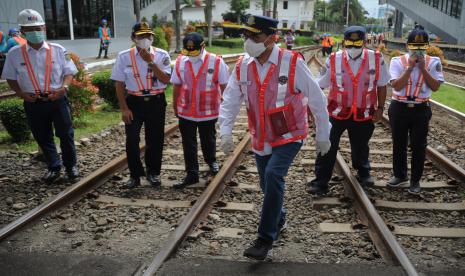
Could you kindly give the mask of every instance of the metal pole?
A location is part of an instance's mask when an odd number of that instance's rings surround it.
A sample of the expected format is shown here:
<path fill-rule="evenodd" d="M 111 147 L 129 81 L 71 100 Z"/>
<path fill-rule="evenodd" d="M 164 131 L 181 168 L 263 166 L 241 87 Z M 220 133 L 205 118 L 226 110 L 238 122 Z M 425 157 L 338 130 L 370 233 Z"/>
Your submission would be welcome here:
<path fill-rule="evenodd" d="M 69 23 L 70 39 L 73 40 L 74 40 L 74 33 L 73 18 L 72 11 L 71 0 L 67 0 L 68 12 Z"/>
<path fill-rule="evenodd" d="M 350 26 L 349 25 L 349 10 L 350 0 L 347 0 L 347 4 L 346 15 L 346 27 Z"/>
<path fill-rule="evenodd" d="M 136 17 L 136 21 L 139 22 L 140 22 L 140 0 L 134 0 L 134 8 Z"/>
<path fill-rule="evenodd" d="M 175 20 L 176 38 L 176 51 L 178 54 L 181 50 L 181 15 L 180 0 L 175 0 Z"/>
<path fill-rule="evenodd" d="M 274 0 L 273 5 L 273 18 L 276 19 L 277 19 L 277 0 Z"/>

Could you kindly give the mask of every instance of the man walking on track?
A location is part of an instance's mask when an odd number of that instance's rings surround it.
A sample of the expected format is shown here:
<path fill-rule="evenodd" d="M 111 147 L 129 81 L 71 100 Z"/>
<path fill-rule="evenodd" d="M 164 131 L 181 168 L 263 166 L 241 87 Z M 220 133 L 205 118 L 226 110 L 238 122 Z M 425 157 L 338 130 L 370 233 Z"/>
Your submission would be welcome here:
<path fill-rule="evenodd" d="M 387 184 L 391 187 L 397 187 L 402 183 L 408 181 L 407 153 L 407 147 L 409 139 L 412 152 L 410 185 L 408 192 L 415 195 L 420 194 L 420 180 L 423 173 L 429 124 L 432 114 L 429 99 L 433 91 L 437 91 L 444 80 L 440 58 L 426 55 L 426 50 L 429 44 L 429 35 L 420 25 L 409 33 L 407 43 L 408 53 L 399 57 L 392 58 L 390 67 L 391 77 L 391 84 L 393 88 L 392 100 L 388 112 L 392 132 L 393 146 L 393 167 L 394 175 Z"/>
<path fill-rule="evenodd" d="M 316 119 L 316 144 L 317 154 L 325 155 L 330 148 L 329 135 L 330 127 L 326 105 L 326 99 L 318 85 L 314 80 L 306 64 L 297 52 L 281 49 L 276 45 L 273 38 L 278 24 L 277 20 L 268 17 L 249 15 L 243 28 L 246 40 L 244 46 L 247 54 L 238 61 L 223 96 L 224 100 L 221 105 L 219 118 L 222 150 L 227 154 L 231 153 L 234 148 L 232 137 L 232 130 L 242 102 L 245 101 L 253 150 L 260 179 L 260 184 L 264 197 L 258 231 L 258 236 L 251 246 L 244 251 L 244 256 L 258 260 L 264 260 L 267 256 L 279 234 L 286 226 L 286 213 L 283 207 L 285 183 L 284 178 L 308 134 L 307 107 L 311 109 Z"/>
<path fill-rule="evenodd" d="M 19 13 L 18 18 L 20 30 L 27 40 L 27 44 L 15 46 L 8 53 L 3 71 L 2 78 L 6 79 L 11 89 L 15 91 L 17 96 L 23 99 L 27 119 L 34 137 L 43 152 L 48 168 L 42 179 L 49 184 L 60 178 L 60 172 L 63 164 L 70 179 L 76 179 L 79 175 L 77 164 L 76 151 L 74 143 L 74 132 L 71 119 L 69 102 L 66 96 L 68 90 L 68 86 L 77 70 L 65 49 L 60 44 L 46 42 L 45 23 L 42 17 L 36 10 L 26 9 Z M 63 163 L 60 159 L 53 137 L 54 132 L 59 137 Z"/>
<path fill-rule="evenodd" d="M 109 27 L 106 27 L 108 23 L 106 19 L 102 19 L 101 24 L 102 25 L 98 28 L 98 32 L 100 41 L 99 53 L 97 59 L 101 58 L 101 55 L 102 51 L 105 51 L 104 56 L 104 58 L 108 59 L 108 52 L 109 46 L 111 42 L 111 31 Z"/>
<path fill-rule="evenodd" d="M 184 180 L 174 186 L 174 188 L 182 188 L 199 182 L 199 166 L 197 152 L 197 129 L 199 130 L 201 146 L 204 159 L 208 165 L 212 174 L 216 174 L 219 170 L 219 166 L 216 160 L 216 130 L 215 128 L 218 116 L 222 92 L 225 88 L 229 78 L 228 69 L 222 58 L 206 51 L 203 37 L 198 33 L 193 32 L 186 35 L 183 41 L 183 49 L 182 54 L 177 58 L 171 80 L 174 86 L 173 91 L 173 106 L 175 114 L 179 117 L 179 125 L 182 139 L 184 158 L 187 174 Z"/>
<path fill-rule="evenodd" d="M 374 123 L 380 120 L 383 113 L 386 94 L 386 87 L 390 77 L 382 55 L 378 52 L 364 48 L 366 31 L 364 27 L 358 26 L 349 26 L 344 33 L 344 49 L 331 54 L 321 72 L 318 82 L 321 88 L 330 88 L 328 99 L 328 110 L 332 127 L 330 136 L 331 148 L 326 156 L 318 156 L 315 165 L 315 172 L 316 178 L 309 183 L 310 188 L 309 192 L 316 196 L 325 196 L 328 191 L 328 182 L 330 181 L 335 163 L 341 135 L 347 129 L 351 146 L 352 166 L 357 172 L 359 181 L 365 186 L 374 186 L 374 181 L 370 175 L 369 150 L 368 144 L 374 130 Z"/>
<path fill-rule="evenodd" d="M 160 177 L 164 139 L 165 112 L 167 105 L 164 92 L 169 81 L 171 70 L 170 66 L 171 62 L 169 55 L 166 51 L 151 46 L 154 38 L 154 33 L 146 21 L 133 25 L 131 37 L 136 46 L 119 53 L 112 71 L 111 79 L 115 81 L 117 95 L 122 114 L 122 118 L 125 124 L 126 136 L 126 149 L 130 178 L 126 184 L 126 188 L 133 188 L 140 185 L 140 177 L 146 175 L 148 181 L 154 187 L 158 187 L 162 184 Z M 141 126 L 145 125 L 145 134 L 146 148 L 145 157 L 146 173 L 140 159 L 140 150 L 139 146 Z"/>

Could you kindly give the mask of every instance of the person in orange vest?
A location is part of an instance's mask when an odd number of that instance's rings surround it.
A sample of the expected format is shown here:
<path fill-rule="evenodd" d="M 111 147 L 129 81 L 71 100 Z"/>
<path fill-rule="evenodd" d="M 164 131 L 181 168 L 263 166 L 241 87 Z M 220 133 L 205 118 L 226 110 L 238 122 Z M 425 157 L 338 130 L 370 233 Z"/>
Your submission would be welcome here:
<path fill-rule="evenodd" d="M 328 34 L 329 44 L 329 46 L 328 53 L 326 54 L 330 55 L 332 53 L 334 44 L 334 38 L 330 35 L 332 34 Z"/>
<path fill-rule="evenodd" d="M 286 227 L 286 212 L 283 207 L 285 186 L 285 178 L 290 167 L 308 135 L 307 106 L 311 109 L 316 121 L 316 155 L 325 155 L 330 148 L 329 135 L 330 127 L 326 105 L 326 98 L 314 79 L 305 62 L 297 52 L 279 48 L 275 43 L 273 38 L 279 21 L 265 16 L 249 15 L 243 28 L 245 39 L 244 48 L 247 54 L 238 60 L 230 78 L 221 103 L 219 120 L 221 139 L 221 148 L 225 154 L 230 154 L 234 148 L 232 134 L 234 123 L 244 101 L 246 106 L 250 134 L 262 191 L 264 195 L 260 220 L 258 229 L 257 238 L 243 253 L 245 257 L 257 260 L 263 260 L 267 258 L 274 242 Z"/>
<path fill-rule="evenodd" d="M 25 36 L 27 43 L 20 46 L 13 47 L 8 53 L 3 71 L 2 78 L 7 80 L 8 84 L 18 97 L 24 100 L 24 108 L 29 126 L 34 137 L 43 152 L 48 168 L 42 179 L 45 183 L 52 183 L 60 177 L 62 167 L 64 166 L 70 180 L 79 177 L 74 139 L 74 133 L 70 111 L 70 105 L 67 97 L 68 87 L 77 71 L 76 67 L 71 59 L 65 48 L 58 44 L 46 41 L 45 23 L 40 13 L 31 9 L 25 9 L 19 13 L 18 18 L 21 33 Z M 54 135 L 60 139 L 61 157 L 58 153 L 54 139 Z"/>
<path fill-rule="evenodd" d="M 377 51 L 365 49 L 365 28 L 360 26 L 349 26 L 344 33 L 344 49 L 331 54 L 321 72 L 318 81 L 320 88 L 330 88 L 327 106 L 332 126 L 330 136 L 331 148 L 326 156 L 318 156 L 315 163 L 315 179 L 308 183 L 310 193 L 316 197 L 325 196 L 328 192 L 328 184 L 332 176 L 341 136 L 347 129 L 351 148 L 352 166 L 357 172 L 357 178 L 363 186 L 374 186 L 374 180 L 370 175 L 369 148 L 368 144 L 374 130 L 374 122 L 379 121 L 382 117 L 386 95 L 386 89 L 390 76 L 382 55 Z"/>
<path fill-rule="evenodd" d="M 27 43 L 27 41 L 23 38 L 20 36 L 20 32 L 15 28 L 11 28 L 9 31 L 9 38 L 7 41 L 7 45 L 3 51 L 5 54 L 13 47 L 19 45 L 23 45 Z"/>
<path fill-rule="evenodd" d="M 134 25 L 132 29 L 131 38 L 134 43 L 135 47 L 122 51 L 117 56 L 110 79 L 115 81 L 116 91 L 118 100 L 122 114 L 122 119 L 125 124 L 126 138 L 126 149 L 130 178 L 125 185 L 125 188 L 131 189 L 140 185 L 140 177 L 145 176 L 150 184 L 155 188 L 161 186 L 161 167 L 164 142 L 164 132 L 166 105 L 165 90 L 170 79 L 171 69 L 171 63 L 170 56 L 165 50 L 153 47 L 154 32 L 145 21 Z M 145 171 L 140 158 L 140 150 L 139 146 L 141 129 L 144 124 L 145 130 L 145 140 L 146 144 L 145 161 L 146 167 Z"/>
<path fill-rule="evenodd" d="M 229 78 L 228 67 L 220 56 L 210 53 L 205 50 L 205 44 L 201 34 L 193 32 L 186 35 L 183 40 L 183 46 L 182 55 L 178 56 L 171 79 L 173 86 L 173 108 L 176 115 L 178 116 L 183 148 L 185 167 L 187 175 L 181 182 L 174 185 L 174 188 L 179 189 L 199 182 L 199 166 L 197 152 L 197 128 L 199 132 L 202 151 L 204 160 L 208 165 L 212 174 L 216 174 L 219 170 L 219 166 L 216 160 L 216 131 L 215 126 L 217 121 L 222 92 L 225 88 Z"/>
<path fill-rule="evenodd" d="M 111 42 L 111 31 L 109 27 L 107 27 L 107 20 L 102 18 L 101 25 L 98 29 L 99 38 L 100 40 L 100 44 L 99 53 L 97 59 L 99 59 L 103 50 L 105 51 L 104 58 L 108 59 L 108 52 L 109 46 Z"/>
<path fill-rule="evenodd" d="M 328 34 L 323 34 L 322 38 L 322 42 L 321 42 L 323 57 L 330 54 L 330 46 L 331 48 L 330 40 Z"/>
<path fill-rule="evenodd" d="M 401 184 L 408 181 L 407 151 L 408 141 L 410 141 L 410 147 L 412 151 L 410 185 L 408 192 L 414 195 L 420 194 L 420 181 L 423 173 L 425 158 L 425 150 L 427 146 L 427 134 L 432 113 L 429 100 L 433 92 L 438 91 L 444 79 L 440 58 L 427 55 L 426 51 L 429 45 L 429 34 L 420 26 L 418 26 L 408 34 L 407 45 L 408 53 L 399 57 L 392 57 L 390 66 L 392 93 L 392 100 L 388 112 L 393 142 L 393 177 L 386 183 L 391 187 L 397 187 Z"/>

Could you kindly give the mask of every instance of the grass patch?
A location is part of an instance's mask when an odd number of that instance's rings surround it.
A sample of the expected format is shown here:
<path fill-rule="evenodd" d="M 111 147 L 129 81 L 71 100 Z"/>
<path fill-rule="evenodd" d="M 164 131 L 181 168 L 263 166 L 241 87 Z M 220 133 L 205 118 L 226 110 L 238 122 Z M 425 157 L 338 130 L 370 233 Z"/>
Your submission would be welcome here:
<path fill-rule="evenodd" d="M 74 129 L 75 133 L 75 139 L 76 141 L 84 137 L 87 137 L 104 129 L 120 122 L 121 120 L 121 115 L 120 111 L 111 109 L 104 105 L 97 111 L 93 113 L 85 113 L 79 120 L 79 124 L 81 127 Z M 12 149 L 13 145 L 7 132 L 5 131 L 0 131 L 0 150 L 8 150 Z M 32 139 L 23 143 L 17 144 L 18 146 L 17 150 L 27 152 L 32 152 L 38 149 L 37 143 Z M 56 143 L 59 145 L 59 139 L 56 137 L 54 137 Z"/>
<path fill-rule="evenodd" d="M 228 54 L 232 54 L 243 53 L 244 51 L 243 47 L 234 47 L 232 48 L 228 47 L 216 46 L 212 46 L 210 47 L 206 47 L 206 49 L 207 51 L 212 53 L 221 55 Z"/>
<path fill-rule="evenodd" d="M 465 113 L 465 90 L 460 89 L 450 85 L 444 84 L 442 84 L 439 90 L 439 91 L 433 93 L 432 95 L 432 99 L 459 111 Z"/>
<path fill-rule="evenodd" d="M 0 92 L 3 92 L 11 90 L 7 82 L 4 82 L 0 83 Z"/>

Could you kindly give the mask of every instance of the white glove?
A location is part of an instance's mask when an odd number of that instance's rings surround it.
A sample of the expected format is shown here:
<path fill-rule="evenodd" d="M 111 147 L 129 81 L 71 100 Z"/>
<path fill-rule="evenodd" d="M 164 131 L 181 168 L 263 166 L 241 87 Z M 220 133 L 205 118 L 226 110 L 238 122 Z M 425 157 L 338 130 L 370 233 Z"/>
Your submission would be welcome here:
<path fill-rule="evenodd" d="M 322 156 L 326 155 L 329 151 L 331 147 L 331 143 L 328 139 L 327 141 L 316 141 L 316 150 L 317 156 L 321 154 L 321 156 Z"/>
<path fill-rule="evenodd" d="M 234 148 L 234 146 L 233 139 L 231 134 L 223 134 L 221 137 L 221 143 L 220 145 L 223 151 L 226 155 L 228 155 L 233 152 Z"/>

